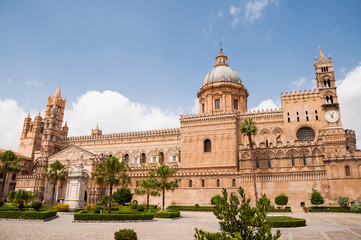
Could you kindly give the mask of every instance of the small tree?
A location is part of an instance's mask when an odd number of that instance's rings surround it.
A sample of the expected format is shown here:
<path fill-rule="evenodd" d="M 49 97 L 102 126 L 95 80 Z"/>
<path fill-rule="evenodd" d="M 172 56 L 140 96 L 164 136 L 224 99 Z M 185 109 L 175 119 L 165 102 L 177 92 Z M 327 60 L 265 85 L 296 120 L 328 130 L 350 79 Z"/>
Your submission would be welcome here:
<path fill-rule="evenodd" d="M 200 240 L 217 240 L 215 239 L 238 240 L 244 239 L 251 240 L 261 239 L 268 240 L 277 240 L 281 235 L 279 229 L 274 236 L 272 234 L 270 225 L 265 224 L 268 210 L 269 212 L 270 205 L 270 201 L 265 194 L 258 200 L 255 207 L 250 207 L 250 199 L 246 199 L 246 195 L 241 186 L 238 191 L 240 198 L 235 194 L 231 194 L 229 198 L 226 189 L 223 189 L 221 197 L 216 197 L 214 215 L 219 219 L 219 223 L 222 233 L 213 233 L 205 232 L 201 230 L 195 229 L 196 233 L 194 237 Z"/>
<path fill-rule="evenodd" d="M 0 200 L 1 201 L 3 201 L 4 193 L 5 186 L 7 178 L 7 173 L 11 173 L 11 172 L 15 173 L 20 171 L 21 170 L 21 166 L 19 164 L 21 160 L 21 158 L 17 157 L 13 151 L 9 150 L 0 155 L 0 172 L 3 172 L 3 179 L 1 187 Z"/>
<path fill-rule="evenodd" d="M 312 188 L 312 193 L 310 199 L 312 204 L 317 206 L 322 204 L 324 203 L 324 199 L 321 193 L 317 190 Z"/>
<path fill-rule="evenodd" d="M 113 198 L 115 203 L 116 202 L 118 204 L 125 205 L 123 204 L 127 203 L 131 202 L 133 195 L 131 192 L 132 191 L 128 188 L 118 188 L 116 192 L 113 193 Z"/>
<path fill-rule="evenodd" d="M 103 206 L 106 206 L 107 208 L 109 201 L 109 195 L 103 195 L 98 201 L 99 204 Z"/>
<path fill-rule="evenodd" d="M 275 198 L 275 203 L 278 205 L 283 206 L 287 205 L 288 201 L 288 198 L 285 193 L 281 192 L 283 193 L 281 193 L 277 196 Z"/>
<path fill-rule="evenodd" d="M 348 197 L 344 197 L 340 196 L 337 198 L 337 201 L 340 206 L 341 207 L 347 209 L 348 209 L 349 205 L 349 201 Z"/>
<path fill-rule="evenodd" d="M 23 210 L 24 206 L 24 202 L 30 202 L 33 198 L 38 196 L 36 192 L 34 195 L 31 191 L 20 190 L 13 192 L 16 194 L 9 192 L 8 197 L 11 202 L 19 203 L 18 204 L 18 206 L 20 210 Z"/>
<path fill-rule="evenodd" d="M 52 163 L 49 165 L 50 169 L 47 166 L 45 174 L 44 172 L 43 175 L 43 177 L 48 179 L 53 185 L 52 190 L 52 194 L 51 203 L 55 202 L 54 201 L 55 195 L 55 188 L 58 181 L 63 181 L 67 178 L 68 174 L 69 173 L 65 170 L 66 166 L 62 164 L 57 160 L 56 161 Z"/>
<path fill-rule="evenodd" d="M 166 165 L 161 165 L 155 172 L 157 177 L 161 179 L 158 180 L 158 188 L 162 190 L 162 208 L 164 211 L 165 207 L 165 191 L 168 190 L 174 191 L 178 186 L 178 183 L 180 180 L 176 178 L 174 181 L 168 181 L 168 178 L 172 177 L 177 171 L 177 169 L 171 169 Z"/>
<path fill-rule="evenodd" d="M 139 181 L 137 181 L 139 188 L 136 188 L 134 192 L 137 195 L 146 195 L 147 197 L 147 207 L 149 210 L 149 197 L 152 196 L 160 196 L 160 194 L 157 190 L 159 183 L 155 178 L 154 171 L 149 171 L 149 177 L 146 179 Z"/>
<path fill-rule="evenodd" d="M 126 173 L 129 169 L 129 167 L 125 164 L 115 157 L 109 157 L 103 162 L 96 165 L 96 169 L 92 175 L 92 177 L 96 179 L 97 183 L 101 184 L 105 182 L 110 185 L 109 202 L 108 211 L 109 215 L 111 213 L 111 209 L 112 195 L 113 186 L 117 186 L 120 183 L 127 181 L 129 178 Z"/>

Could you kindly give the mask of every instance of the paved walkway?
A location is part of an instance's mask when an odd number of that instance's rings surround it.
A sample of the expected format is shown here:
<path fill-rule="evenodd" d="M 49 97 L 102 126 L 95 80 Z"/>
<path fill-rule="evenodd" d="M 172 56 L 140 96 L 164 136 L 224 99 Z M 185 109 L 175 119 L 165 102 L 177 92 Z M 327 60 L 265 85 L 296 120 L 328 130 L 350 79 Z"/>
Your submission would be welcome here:
<path fill-rule="evenodd" d="M 182 218 L 177 220 L 162 219 L 152 222 L 106 223 L 72 223 L 73 215 L 59 213 L 59 218 L 46 222 L 1 221 L 0 222 L 0 239 L 33 240 L 38 239 L 45 240 L 49 239 L 54 240 L 59 240 L 84 239 L 88 240 L 113 239 L 114 233 L 118 230 L 124 228 L 131 228 L 135 230 L 140 240 L 182 240 L 193 239 L 194 231 L 195 227 L 208 231 L 214 232 L 218 230 L 218 222 L 213 213 L 207 212 L 182 212 Z M 361 214 L 327 213 L 293 213 L 291 214 L 281 214 L 295 217 L 306 218 L 308 226 L 304 227 L 288 229 L 281 229 L 282 233 L 281 240 L 288 240 L 308 239 L 327 240 L 352 240 L 361 239 Z"/>

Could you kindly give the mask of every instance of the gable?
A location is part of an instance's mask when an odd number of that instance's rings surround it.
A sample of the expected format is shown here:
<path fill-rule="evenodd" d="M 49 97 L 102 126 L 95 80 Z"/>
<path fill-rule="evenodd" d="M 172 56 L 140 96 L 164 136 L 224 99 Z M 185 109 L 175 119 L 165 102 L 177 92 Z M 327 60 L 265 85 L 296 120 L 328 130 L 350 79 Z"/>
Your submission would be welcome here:
<path fill-rule="evenodd" d="M 83 159 L 87 159 L 95 157 L 98 154 L 94 152 L 80 147 L 75 145 L 71 145 L 67 147 L 59 152 L 55 154 L 54 154 L 48 158 L 49 162 L 52 162 L 57 160 L 61 162 L 67 160 L 72 161 L 79 160 L 79 158 Z"/>

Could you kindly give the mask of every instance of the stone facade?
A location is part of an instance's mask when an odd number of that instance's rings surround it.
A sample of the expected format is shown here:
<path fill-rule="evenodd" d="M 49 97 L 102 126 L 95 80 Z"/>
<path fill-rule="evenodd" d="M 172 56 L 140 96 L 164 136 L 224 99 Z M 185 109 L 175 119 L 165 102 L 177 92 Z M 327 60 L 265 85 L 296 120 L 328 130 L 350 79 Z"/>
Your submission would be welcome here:
<path fill-rule="evenodd" d="M 181 179 L 180 187 L 175 192 L 167 192 L 166 205 L 173 201 L 181 205 L 209 205 L 211 196 L 220 193 L 222 188 L 226 188 L 233 192 L 240 186 L 244 187 L 249 197 L 253 198 L 253 186 L 252 169 L 255 164 L 257 187 L 259 194 L 266 193 L 271 200 L 281 192 L 285 192 L 289 197 L 289 205 L 295 209 L 300 208 L 302 202 L 309 206 L 309 197 L 313 187 L 324 193 L 326 204 L 336 204 L 335 199 L 339 196 L 347 196 L 354 202 L 361 199 L 359 187 L 361 183 L 361 151 L 356 149 L 355 131 L 343 129 L 331 56 L 327 60 L 320 49 L 320 58 L 315 60 L 314 65 L 317 83 L 317 90 L 281 93 L 281 109 L 269 109 L 251 112 L 247 110 L 247 101 L 248 93 L 237 73 L 228 66 L 228 59 L 221 50 L 216 59 L 216 66 L 207 74 L 197 95 L 199 99 L 200 113 L 180 116 L 180 128 L 126 133 L 103 134 L 98 125 L 91 132 L 91 136 L 75 137 L 67 137 L 68 128 L 66 123 L 62 126 L 65 103 L 58 88 L 53 97 L 49 96 L 44 120 L 39 114 L 32 123 L 29 115 L 25 120 L 19 150 L 33 160 L 32 174 L 18 177 L 16 188 L 27 189 L 38 192 L 46 202 L 51 196 L 51 186 L 40 177 L 47 165 L 57 160 L 66 165 L 71 173 L 67 183 L 57 183 L 57 198 L 67 201 L 71 198 L 94 203 L 104 194 L 108 193 L 109 189 L 95 183 L 91 176 L 96 164 L 104 160 L 109 156 L 115 156 L 128 164 L 131 168 L 129 175 L 133 180 L 129 186 L 134 189 L 136 180 L 146 178 L 149 168 L 163 164 L 179 168 L 176 177 Z M 240 123 L 250 116 L 256 123 L 258 130 L 253 139 L 254 148 L 251 160 L 248 138 L 240 133 Z M 151 198 L 152 203 L 159 203 L 161 198 Z M 144 197 L 136 197 L 141 201 L 145 201 Z"/>

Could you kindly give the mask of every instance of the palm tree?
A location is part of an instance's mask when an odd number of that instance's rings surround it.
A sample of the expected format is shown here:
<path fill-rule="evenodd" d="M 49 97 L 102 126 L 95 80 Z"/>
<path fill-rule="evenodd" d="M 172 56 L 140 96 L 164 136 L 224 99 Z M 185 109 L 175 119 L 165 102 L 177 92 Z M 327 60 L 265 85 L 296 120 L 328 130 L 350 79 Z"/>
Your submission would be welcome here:
<path fill-rule="evenodd" d="M 30 202 L 34 197 L 38 197 L 38 194 L 36 193 L 33 194 L 31 191 L 19 190 L 17 191 L 12 191 L 7 194 L 9 201 L 13 202 L 13 201 L 19 204 L 19 206 L 18 206 L 20 210 L 23 210 L 24 206 L 24 202 Z"/>
<path fill-rule="evenodd" d="M 96 179 L 97 183 L 101 184 L 105 182 L 110 185 L 109 201 L 108 210 L 109 215 L 111 212 L 112 192 L 113 186 L 117 186 L 120 183 L 125 183 L 129 178 L 126 173 L 129 169 L 129 168 L 125 163 L 121 162 L 115 157 L 109 157 L 102 163 L 97 164 L 94 172 L 91 176 Z"/>
<path fill-rule="evenodd" d="M 155 174 L 153 170 L 149 171 L 149 177 L 146 179 L 139 181 L 137 181 L 137 185 L 141 188 L 136 188 L 134 192 L 137 195 L 147 195 L 147 207 L 149 210 L 149 196 L 160 196 L 160 194 L 157 190 L 159 183 L 155 178 Z"/>
<path fill-rule="evenodd" d="M 66 166 L 62 164 L 57 160 L 56 161 L 52 163 L 49 165 L 50 169 L 47 168 L 45 173 L 43 173 L 43 177 L 48 179 L 48 180 L 52 181 L 53 185 L 53 188 L 51 201 L 52 203 L 54 202 L 55 192 L 55 188 L 56 184 L 58 181 L 62 181 L 66 179 L 68 175 L 68 173 L 65 169 Z"/>
<path fill-rule="evenodd" d="M 13 172 L 14 173 L 19 172 L 21 168 L 22 167 L 18 164 L 21 160 L 21 158 L 17 157 L 14 153 L 13 151 L 9 150 L 5 152 L 0 156 L 0 172 L 3 172 L 3 183 L 2 181 L 0 200 L 1 201 L 3 200 L 5 184 L 6 183 L 7 173 Z"/>
<path fill-rule="evenodd" d="M 162 191 L 162 208 L 164 211 L 165 197 L 165 190 L 169 190 L 174 191 L 178 186 L 178 182 L 181 180 L 176 178 L 174 181 L 169 181 L 168 183 L 168 178 L 173 176 L 177 171 L 177 169 L 171 169 L 167 166 L 165 165 L 161 165 L 155 172 L 157 176 L 157 177 L 161 178 L 158 181 L 158 189 L 159 187 Z"/>
<path fill-rule="evenodd" d="M 255 135 L 257 131 L 257 127 L 256 127 L 255 123 L 251 117 L 250 118 L 246 118 L 242 123 L 241 121 L 241 128 L 240 130 L 243 135 L 248 137 L 249 144 L 250 150 L 249 150 L 251 162 L 252 160 L 253 162 L 252 166 L 253 164 L 252 171 L 254 187 L 255 201 L 257 201 L 258 197 L 256 182 L 256 176 L 255 171 L 256 165 L 256 161 L 257 160 L 253 159 L 252 152 L 253 148 L 252 135 Z"/>

